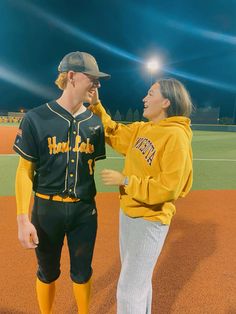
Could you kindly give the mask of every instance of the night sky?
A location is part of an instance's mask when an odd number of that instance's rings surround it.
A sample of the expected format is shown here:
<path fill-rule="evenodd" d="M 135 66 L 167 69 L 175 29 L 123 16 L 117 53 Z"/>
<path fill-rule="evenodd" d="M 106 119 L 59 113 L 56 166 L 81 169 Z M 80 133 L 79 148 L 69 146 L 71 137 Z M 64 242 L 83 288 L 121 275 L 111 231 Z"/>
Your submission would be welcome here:
<path fill-rule="evenodd" d="M 111 80 L 103 82 L 100 91 L 100 95 L 104 105 L 112 111 L 118 109 L 123 113 L 130 107 L 141 111 L 143 99 L 152 81 L 160 77 L 175 77 L 184 83 L 188 89 L 196 106 L 204 106 L 221 107 L 221 116 L 232 116 L 236 99 L 236 0 L 156 0 L 150 1 L 138 0 L 134 1 L 110 0 L 105 1 L 86 0 L 82 1 L 76 0 L 0 0 L 0 10 L 1 14 L 0 25 L 0 110 L 6 110 L 13 111 L 22 108 L 29 109 L 59 96 L 60 92 L 54 84 L 57 74 L 57 66 L 64 55 L 72 51 L 85 51 L 95 56 L 101 70 L 112 75 Z M 145 65 L 148 59 L 156 55 L 162 62 L 162 70 L 152 76 L 147 70 Z"/>

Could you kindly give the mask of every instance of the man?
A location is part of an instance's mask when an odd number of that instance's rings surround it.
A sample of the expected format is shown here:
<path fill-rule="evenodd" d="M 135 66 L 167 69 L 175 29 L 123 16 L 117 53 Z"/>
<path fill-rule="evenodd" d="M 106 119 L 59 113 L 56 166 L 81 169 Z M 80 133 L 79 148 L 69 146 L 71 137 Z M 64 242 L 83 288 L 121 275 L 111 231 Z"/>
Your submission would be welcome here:
<path fill-rule="evenodd" d="M 101 120 L 84 106 L 83 102 L 90 102 L 96 90 L 100 86 L 99 79 L 105 79 L 111 76 L 100 71 L 94 57 L 84 52 L 77 52 L 68 53 L 62 60 L 58 67 L 59 75 L 55 83 L 63 91 L 61 97 L 27 112 L 21 123 L 14 145 L 14 149 L 20 156 L 16 177 L 16 189 L 18 236 L 23 248 L 35 249 L 38 263 L 36 287 L 38 301 L 41 313 L 46 314 L 52 313 L 52 307 L 55 294 L 55 282 L 60 274 L 60 260 L 64 237 L 67 237 L 70 259 L 70 273 L 73 284 L 73 289 L 78 308 L 80 314 L 87 314 L 88 310 L 92 271 L 91 265 L 97 229 L 97 211 L 94 199 L 96 192 L 94 177 L 94 165 L 96 160 L 105 158 L 104 132 Z M 32 189 L 35 193 L 31 223 L 28 215 L 28 211 Z"/>

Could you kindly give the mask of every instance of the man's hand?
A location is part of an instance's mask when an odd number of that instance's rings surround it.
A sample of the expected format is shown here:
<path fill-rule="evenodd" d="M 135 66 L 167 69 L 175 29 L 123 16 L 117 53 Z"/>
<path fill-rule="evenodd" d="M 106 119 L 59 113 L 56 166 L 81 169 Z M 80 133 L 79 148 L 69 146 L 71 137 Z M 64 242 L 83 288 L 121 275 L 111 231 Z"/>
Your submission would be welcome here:
<path fill-rule="evenodd" d="M 39 242 L 36 229 L 35 229 L 34 225 L 30 222 L 27 214 L 21 214 L 17 216 L 18 228 L 18 238 L 22 246 L 27 249 L 33 249 L 37 247 Z"/>
<path fill-rule="evenodd" d="M 119 186 L 124 184 L 125 176 L 121 173 L 117 171 L 109 169 L 104 169 L 101 173 L 102 180 L 105 185 L 117 185 Z"/>

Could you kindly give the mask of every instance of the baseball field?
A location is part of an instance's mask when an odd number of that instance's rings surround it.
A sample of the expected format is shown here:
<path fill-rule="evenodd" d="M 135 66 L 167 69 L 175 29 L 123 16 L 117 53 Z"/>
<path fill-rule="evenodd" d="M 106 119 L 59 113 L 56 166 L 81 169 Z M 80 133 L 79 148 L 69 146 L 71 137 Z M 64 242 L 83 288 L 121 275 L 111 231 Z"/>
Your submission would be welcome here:
<path fill-rule="evenodd" d="M 194 131 L 193 145 L 194 157 L 194 184 L 191 193 L 184 199 L 177 201 L 177 212 L 173 220 L 164 248 L 156 266 L 153 278 L 153 314 L 236 314 L 236 246 L 235 242 L 236 234 L 236 132 L 216 132 Z M 36 261 L 33 251 L 23 249 L 17 240 L 16 209 L 14 194 L 14 180 L 18 157 L 12 150 L 12 144 L 18 127 L 1 124 L 0 129 L 0 210 L 1 214 L 0 225 L 0 314 L 34 314 L 39 313 L 36 300 L 35 284 Z M 98 174 L 103 168 L 122 169 L 124 159 L 107 147 L 107 160 L 97 162 L 96 168 L 97 196 L 97 204 L 99 215 L 99 226 L 93 264 L 94 273 L 90 314 L 116 314 L 116 287 L 120 266 L 118 244 L 118 224 L 119 202 L 117 189 L 104 187 Z M 54 310 L 55 314 L 73 314 L 77 313 L 72 291 L 72 287 L 69 277 L 69 264 L 66 241 L 65 241 L 61 265 L 62 274 L 58 281 Z"/>

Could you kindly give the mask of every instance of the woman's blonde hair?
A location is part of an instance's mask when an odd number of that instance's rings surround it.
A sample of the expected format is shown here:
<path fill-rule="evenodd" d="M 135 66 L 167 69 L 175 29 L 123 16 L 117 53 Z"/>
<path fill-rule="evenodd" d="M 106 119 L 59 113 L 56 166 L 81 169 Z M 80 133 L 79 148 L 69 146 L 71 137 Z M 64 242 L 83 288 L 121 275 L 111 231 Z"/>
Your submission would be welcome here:
<path fill-rule="evenodd" d="M 157 81 L 157 83 L 159 83 L 162 96 L 170 101 L 170 105 L 167 110 L 167 115 L 168 117 L 175 116 L 184 116 L 189 117 L 194 109 L 194 107 L 192 103 L 191 98 L 188 92 L 182 83 L 175 79 L 171 78 L 167 79 L 162 79 Z"/>
<path fill-rule="evenodd" d="M 67 76 L 67 72 L 61 72 L 58 76 L 55 82 L 55 84 L 60 88 L 58 89 L 64 90 L 66 88 L 68 80 Z"/>

